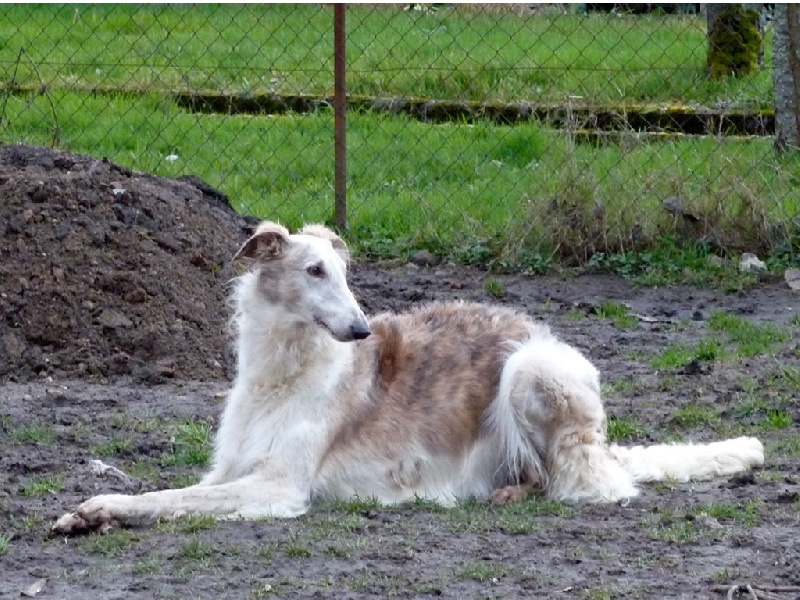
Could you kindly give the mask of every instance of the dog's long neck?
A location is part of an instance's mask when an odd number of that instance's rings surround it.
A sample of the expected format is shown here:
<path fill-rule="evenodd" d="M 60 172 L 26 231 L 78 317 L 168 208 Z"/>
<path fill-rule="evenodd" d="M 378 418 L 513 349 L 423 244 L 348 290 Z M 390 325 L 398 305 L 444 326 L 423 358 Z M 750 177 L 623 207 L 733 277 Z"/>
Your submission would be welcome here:
<path fill-rule="evenodd" d="M 286 322 L 281 314 L 264 311 L 254 315 L 239 312 L 236 319 L 237 335 L 237 383 L 262 388 L 266 393 L 269 389 L 282 390 L 284 395 L 287 388 L 312 385 L 333 374 L 334 366 L 349 358 L 352 349 L 350 344 L 338 343 L 326 332 L 316 325 Z"/>
<path fill-rule="evenodd" d="M 284 325 L 274 324 L 270 327 L 265 324 L 242 323 L 243 327 L 239 334 L 238 349 L 238 375 L 248 377 L 257 374 L 259 378 L 282 380 L 293 377 L 300 372 L 308 370 L 309 366 L 323 360 L 334 352 L 334 342 L 329 335 L 315 331 L 315 326 L 296 324 Z"/>

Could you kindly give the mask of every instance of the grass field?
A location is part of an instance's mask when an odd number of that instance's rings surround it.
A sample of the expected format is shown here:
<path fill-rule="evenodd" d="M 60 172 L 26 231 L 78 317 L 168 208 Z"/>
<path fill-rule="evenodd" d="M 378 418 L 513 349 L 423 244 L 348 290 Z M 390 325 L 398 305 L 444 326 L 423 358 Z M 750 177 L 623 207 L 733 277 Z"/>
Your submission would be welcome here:
<path fill-rule="evenodd" d="M 599 146 L 574 142 L 569 131 L 557 132 L 533 123 L 504 128 L 485 123 L 430 126 L 401 116 L 353 114 L 348 119 L 349 213 L 353 236 L 371 254 L 394 255 L 423 247 L 477 263 L 488 257 L 529 254 L 529 260 L 547 261 L 553 254 L 586 262 L 595 252 L 616 252 L 644 247 L 667 235 L 685 239 L 705 239 L 723 248 L 779 250 L 774 233 L 785 236 L 800 208 L 793 198 L 800 158 L 774 156 L 769 139 L 731 141 L 704 139 L 650 143 L 632 136 L 618 144 Z M 36 143 L 50 143 L 57 123 L 60 146 L 79 152 L 103 156 L 141 170 L 168 176 L 195 173 L 229 194 L 238 209 L 297 226 L 304 222 L 329 220 L 332 212 L 333 116 L 329 110 L 310 115 L 256 116 L 195 115 L 158 96 L 110 98 L 65 92 L 31 98 L 12 98 L 6 106 L 10 138 Z M 702 219 L 701 223 L 679 223 L 661 204 L 669 197 L 681 197 L 683 210 Z"/>
<path fill-rule="evenodd" d="M 507 127 L 484 122 L 431 125 L 398 115 L 351 113 L 348 118 L 348 196 L 350 236 L 361 252 L 374 256 L 404 256 L 422 247 L 467 263 L 544 270 L 558 262 L 603 264 L 627 275 L 653 269 L 651 262 L 675 263 L 671 279 L 705 266 L 707 253 L 759 252 L 780 267 L 796 262 L 800 240 L 796 223 L 800 210 L 795 197 L 800 158 L 775 155 L 770 139 L 691 138 L 651 143 L 630 132 L 605 145 L 578 142 L 575 132 L 588 122 L 558 132 L 533 122 Z M 241 116 L 192 114 L 172 102 L 163 91 L 329 93 L 332 83 L 332 11 L 318 6 L 67 6 L 4 6 L 9 33 L 0 52 L 6 82 L 30 87 L 46 81 L 47 93 L 2 94 L 2 140 L 46 144 L 108 158 L 140 170 L 168 176 L 194 174 L 226 192 L 240 210 L 296 226 L 309 221 L 330 221 L 333 203 L 333 114 L 326 108 L 311 114 Z M 348 84 L 350 93 L 464 98 L 612 103 L 636 102 L 749 108 L 771 106 L 770 52 L 766 70 L 747 77 L 713 82 L 704 77 L 705 25 L 699 17 L 627 17 L 541 14 L 529 17 L 461 8 L 436 13 L 353 7 L 348 10 Z M 663 202 L 677 197 L 681 214 L 666 212 Z M 649 257 L 629 252 L 660 248 Z"/>
<path fill-rule="evenodd" d="M 711 81 L 705 75 L 706 39 L 705 20 L 700 16 L 672 17 L 557 14 L 548 11 L 524 18 L 496 11 L 484 12 L 463 5 L 434 12 L 408 11 L 351 5 L 348 10 L 348 89 L 353 94 L 494 100 L 562 102 L 568 99 L 588 103 L 681 103 L 740 108 L 771 107 L 771 43 L 767 40 L 765 69 L 748 77 Z M 325 94 L 333 89 L 333 13 L 331 8 L 312 5 L 92 5 L 10 5 L 0 10 L 5 20 L 4 44 L 0 45 L 0 62 L 8 82 L 22 47 L 30 58 L 20 61 L 16 81 L 19 85 L 38 86 L 40 76 L 51 88 L 109 88 L 129 90 L 216 91 L 243 93 Z"/>

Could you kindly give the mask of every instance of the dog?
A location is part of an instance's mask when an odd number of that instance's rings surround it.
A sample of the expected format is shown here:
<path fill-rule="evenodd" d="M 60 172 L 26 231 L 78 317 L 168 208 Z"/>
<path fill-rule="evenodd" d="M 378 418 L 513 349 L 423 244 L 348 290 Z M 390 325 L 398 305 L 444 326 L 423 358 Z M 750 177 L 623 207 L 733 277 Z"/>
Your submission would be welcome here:
<path fill-rule="evenodd" d="M 732 475 L 764 463 L 763 446 L 757 439 L 744 437 L 711 443 L 623 447 L 608 444 L 598 371 L 579 351 L 556 338 L 547 326 L 511 309 L 472 303 L 434 303 L 403 314 L 382 314 L 368 321 L 347 284 L 348 249 L 342 239 L 322 225 L 308 225 L 294 235 L 277 223 L 263 222 L 233 258 L 250 260 L 251 268 L 235 280 L 233 321 L 237 337 L 237 373 L 217 431 L 211 471 L 195 486 L 137 495 L 101 495 L 90 499 L 58 520 L 52 530 L 66 534 L 194 514 L 225 518 L 295 517 L 304 514 L 317 499 L 372 498 L 389 505 L 420 498 L 450 506 L 462 499 L 490 500 L 497 504 L 517 501 L 531 493 L 566 502 L 615 502 L 637 496 L 637 482 L 701 479 Z"/>

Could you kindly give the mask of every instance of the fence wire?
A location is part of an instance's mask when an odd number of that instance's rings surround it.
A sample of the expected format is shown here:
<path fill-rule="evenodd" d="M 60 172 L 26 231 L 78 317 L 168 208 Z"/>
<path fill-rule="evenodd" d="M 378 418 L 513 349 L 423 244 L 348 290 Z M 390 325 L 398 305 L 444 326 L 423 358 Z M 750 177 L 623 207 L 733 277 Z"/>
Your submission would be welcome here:
<path fill-rule="evenodd" d="M 759 16 L 756 65 L 749 70 L 724 62 L 721 73 L 710 74 L 708 18 L 699 5 L 646 5 L 647 14 L 630 14 L 618 5 L 480 5 L 397 4 L 393 5 L 349 5 L 346 12 L 348 217 L 352 237 L 367 254 L 392 255 L 425 248 L 469 262 L 494 262 L 536 269 L 555 261 L 583 262 L 668 241 L 697 243 L 721 255 L 747 251 L 794 257 L 800 211 L 794 192 L 799 171 L 797 157 L 773 151 L 772 35 L 766 11 Z M 331 221 L 334 207 L 333 6 L 294 5 L 3 5 L 5 36 L 0 51 L 1 141 L 46 144 L 109 158 L 136 169 L 168 176 L 194 174 L 226 192 L 240 210 L 296 227 L 307 221 Z"/>

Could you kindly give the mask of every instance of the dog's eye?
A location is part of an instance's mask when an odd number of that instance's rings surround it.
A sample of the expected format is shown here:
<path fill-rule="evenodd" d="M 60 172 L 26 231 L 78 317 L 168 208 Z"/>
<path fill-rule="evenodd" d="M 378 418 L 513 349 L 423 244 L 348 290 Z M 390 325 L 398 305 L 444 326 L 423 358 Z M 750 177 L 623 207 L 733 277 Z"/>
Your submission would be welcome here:
<path fill-rule="evenodd" d="M 313 265 L 307 268 L 306 270 L 309 275 L 316 278 L 321 278 L 325 277 L 325 271 L 321 264 L 316 264 L 318 265 Z"/>

